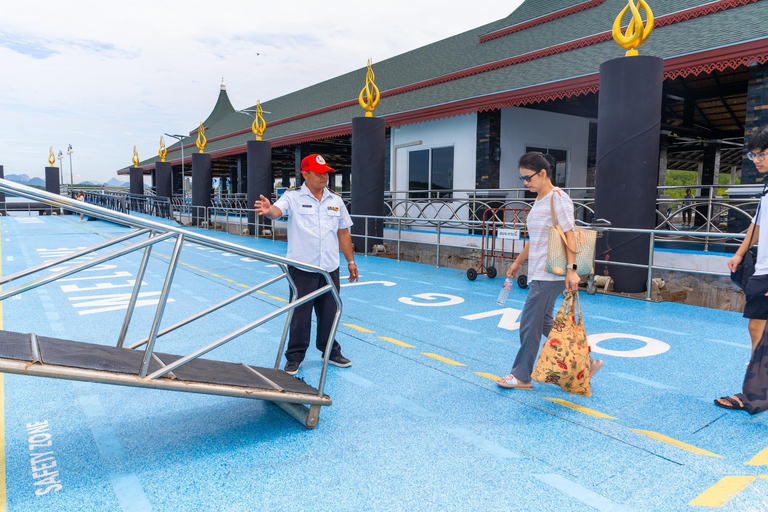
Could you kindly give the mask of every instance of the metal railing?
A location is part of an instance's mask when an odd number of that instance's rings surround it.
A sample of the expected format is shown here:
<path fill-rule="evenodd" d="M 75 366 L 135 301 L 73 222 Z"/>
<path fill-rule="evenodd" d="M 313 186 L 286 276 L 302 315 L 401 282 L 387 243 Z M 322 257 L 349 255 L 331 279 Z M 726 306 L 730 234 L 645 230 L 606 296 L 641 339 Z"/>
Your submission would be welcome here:
<path fill-rule="evenodd" d="M 39 278 L 0 292 L 0 301 L 142 249 L 143 255 L 116 346 L 123 347 L 153 246 L 166 240 L 176 240 L 148 337 L 131 344 L 129 348 L 145 347 L 137 382 L 127 384 L 163 388 L 169 388 L 272 400 L 294 416 L 303 416 L 307 422 L 316 421 L 320 405 L 329 405 L 330 401 L 323 393 L 330 353 L 342 310 L 339 295 L 328 272 L 320 268 L 213 238 L 187 230 L 118 212 L 90 202 L 83 202 L 0 179 L 0 191 L 41 201 L 54 207 L 103 219 L 136 229 L 125 235 L 0 279 L 0 285 L 7 284 L 41 271 L 120 244 L 129 243 L 106 254 L 98 255 L 87 261 L 46 274 Z M 240 394 L 226 393 L 215 387 L 208 390 L 204 385 L 180 388 L 178 384 L 161 377 L 273 319 L 282 315 L 286 317 L 273 369 L 279 368 L 293 311 L 296 307 L 327 292 L 331 292 L 337 307 L 323 360 L 317 395 L 313 400 L 302 396 L 248 388 Z M 249 288 L 249 289 L 161 331 L 160 326 L 184 242 L 191 242 L 276 265 L 280 268 L 281 273 Z M 156 342 L 162 336 L 203 317 L 282 279 L 287 281 L 292 292 L 287 304 L 192 352 L 169 364 L 162 364 L 160 369 L 149 374 L 149 365 L 154 356 Z M 311 293 L 299 297 L 288 271 L 288 266 L 321 274 L 327 284 Z M 106 201 L 112 207 L 123 206 L 130 197 Z M 76 378 L 63 369 L 59 373 L 46 375 L 62 378 Z M 302 403 L 312 404 L 308 411 L 295 409 Z M 142 198 L 143 204 L 152 204 L 148 198 Z M 126 384 L 125 380 L 116 378 L 120 384 Z M 133 241 L 146 235 L 145 240 Z M 109 376 L 100 381 L 109 381 Z"/>

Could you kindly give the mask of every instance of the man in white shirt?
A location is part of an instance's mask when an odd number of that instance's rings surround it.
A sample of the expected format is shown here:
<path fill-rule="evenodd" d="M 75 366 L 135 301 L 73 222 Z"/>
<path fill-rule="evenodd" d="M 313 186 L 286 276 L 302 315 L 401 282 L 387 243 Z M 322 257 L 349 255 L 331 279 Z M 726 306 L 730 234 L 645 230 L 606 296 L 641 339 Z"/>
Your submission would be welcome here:
<path fill-rule="evenodd" d="M 327 189 L 329 172 L 334 172 L 320 155 L 314 153 L 301 161 L 301 173 L 305 183 L 300 188 L 287 191 L 273 205 L 262 195 L 254 204 L 256 212 L 273 220 L 288 216 L 288 245 L 286 258 L 322 268 L 329 273 L 337 290 L 340 290 L 339 273 L 339 248 L 343 253 L 348 263 L 349 281 L 354 282 L 359 278 L 349 229 L 353 223 L 341 198 Z M 326 293 L 295 308 L 292 317 L 284 370 L 292 376 L 298 372 L 308 347 L 311 328 L 311 314 L 314 307 L 317 318 L 317 329 L 316 346 L 321 352 L 325 350 L 336 311 L 336 303 L 331 293 Z M 290 266 L 289 273 L 300 297 L 319 289 L 328 283 L 320 273 L 303 271 Z M 330 364 L 341 367 L 351 367 L 351 361 L 342 355 L 339 343 L 334 340 L 329 359 Z"/>

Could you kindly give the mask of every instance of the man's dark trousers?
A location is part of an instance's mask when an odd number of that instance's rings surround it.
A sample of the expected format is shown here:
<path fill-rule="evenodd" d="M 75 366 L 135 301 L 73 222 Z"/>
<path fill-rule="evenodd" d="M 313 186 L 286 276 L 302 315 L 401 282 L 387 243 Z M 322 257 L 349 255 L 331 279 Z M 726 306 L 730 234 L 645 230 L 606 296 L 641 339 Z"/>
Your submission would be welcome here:
<path fill-rule="evenodd" d="M 286 357 L 287 361 L 302 362 L 309 344 L 309 340 L 311 332 L 311 317 L 313 307 L 317 317 L 317 329 L 316 346 L 320 351 L 324 352 L 337 309 L 337 305 L 331 292 L 327 292 L 322 295 L 301 305 L 294 309 L 290 327 L 290 333 Z M 299 298 L 328 285 L 322 274 L 303 271 L 290 266 L 289 273 L 295 284 Z M 329 273 L 338 292 L 340 289 L 339 268 Z M 334 340 L 331 356 L 341 354 L 340 344 Z M 291 290 L 291 300 L 293 300 L 293 294 Z"/>

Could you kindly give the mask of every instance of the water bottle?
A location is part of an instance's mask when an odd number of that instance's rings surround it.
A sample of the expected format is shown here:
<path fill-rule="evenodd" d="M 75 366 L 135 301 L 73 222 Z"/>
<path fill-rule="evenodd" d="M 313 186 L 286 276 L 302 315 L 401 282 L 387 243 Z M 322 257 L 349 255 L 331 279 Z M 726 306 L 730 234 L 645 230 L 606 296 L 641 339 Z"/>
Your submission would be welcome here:
<path fill-rule="evenodd" d="M 497 299 L 497 304 L 503 307 L 512 288 L 513 282 L 509 277 L 505 279 L 502 288 Z"/>

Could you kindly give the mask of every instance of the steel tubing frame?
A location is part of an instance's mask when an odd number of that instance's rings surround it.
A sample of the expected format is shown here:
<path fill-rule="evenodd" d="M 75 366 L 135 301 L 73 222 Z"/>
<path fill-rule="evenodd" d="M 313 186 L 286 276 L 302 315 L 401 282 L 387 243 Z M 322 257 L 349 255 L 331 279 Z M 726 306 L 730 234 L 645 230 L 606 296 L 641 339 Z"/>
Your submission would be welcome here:
<path fill-rule="evenodd" d="M 324 269 L 194 233 L 186 230 L 135 217 L 90 204 L 49 193 L 0 179 L 0 191 L 36 199 L 50 205 L 101 218 L 137 229 L 135 233 L 95 246 L 100 249 L 149 232 L 162 234 L 151 236 L 148 240 L 127 246 L 82 264 L 68 268 L 0 295 L 0 301 L 9 297 L 140 249 L 147 248 L 164 240 L 175 237 L 176 242 L 153 322 L 149 337 L 137 346 L 146 343 L 141 369 L 136 377 L 107 379 L 93 377 L 100 372 L 80 369 L 70 369 L 65 371 L 51 370 L 43 366 L 33 371 L 14 371 L 14 366 L 7 367 L 8 371 L 22 373 L 131 385 L 142 385 L 133 380 L 138 379 L 141 383 L 158 382 L 159 372 L 164 375 L 192 360 L 282 314 L 288 313 L 275 365 L 277 369 L 281 357 L 293 311 L 296 307 L 324 293 L 331 293 L 338 306 L 324 355 L 320 381 L 316 400 L 308 400 L 306 394 L 293 393 L 289 396 L 265 392 L 255 393 L 251 390 L 243 395 L 278 402 L 282 401 L 320 405 L 330 405 L 330 400 L 323 396 L 323 392 L 329 356 L 341 314 L 341 301 L 329 273 Z M 146 378 L 157 337 L 171 331 L 160 332 L 159 328 L 182 246 L 184 241 L 188 241 L 277 265 L 283 270 L 282 274 L 214 307 L 218 309 L 258 289 L 285 277 L 295 298 L 291 303 L 166 366 Z M 294 283 L 287 271 L 288 266 L 311 272 L 320 273 L 326 281 L 326 286 L 309 294 L 299 297 Z M 91 248 L 49 264 L 5 278 L 6 282 L 71 259 L 91 253 L 95 248 Z M 161 384 L 146 387 L 169 387 L 205 393 L 209 389 L 216 389 L 215 385 L 199 385 L 191 386 L 187 383 L 169 386 L 164 378 Z M 117 346 L 125 337 L 132 312 L 129 307 Z M 135 305 L 135 299 L 138 295 L 141 279 L 137 279 L 132 294 L 131 304 Z M 214 310 L 210 309 L 184 322 L 185 325 Z M 147 249 L 142 260 L 141 269 L 145 268 L 150 253 Z M 212 393 L 234 396 L 230 391 Z M 88 373 L 89 378 L 78 378 Z"/>

